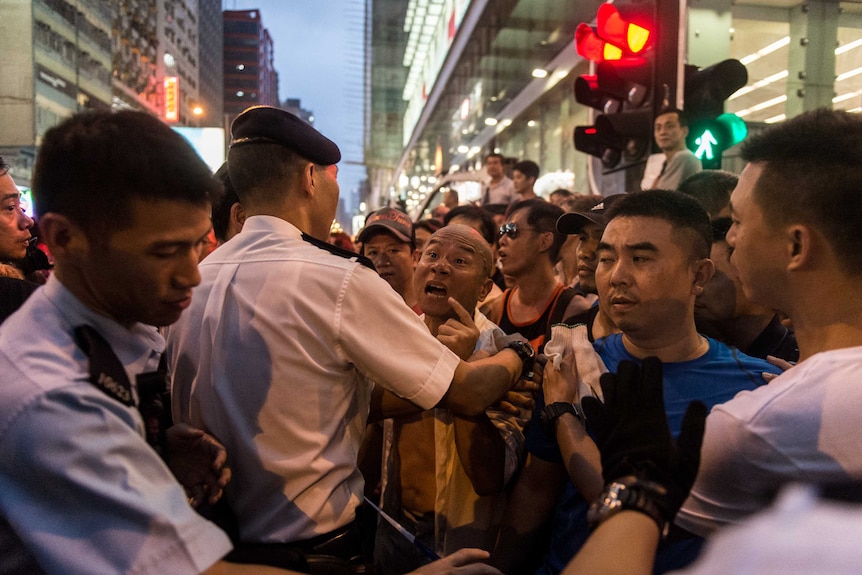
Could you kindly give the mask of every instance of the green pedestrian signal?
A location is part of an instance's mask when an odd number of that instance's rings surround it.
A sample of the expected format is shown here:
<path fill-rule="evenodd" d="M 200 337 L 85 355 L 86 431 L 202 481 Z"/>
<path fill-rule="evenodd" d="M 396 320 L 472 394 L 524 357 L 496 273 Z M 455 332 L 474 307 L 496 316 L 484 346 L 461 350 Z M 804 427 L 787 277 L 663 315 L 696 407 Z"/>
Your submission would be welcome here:
<path fill-rule="evenodd" d="M 704 119 L 694 122 L 690 127 L 688 139 L 689 147 L 702 163 L 705 169 L 713 169 L 720 168 L 721 155 L 723 151 L 741 142 L 746 138 L 748 131 L 746 124 L 740 117 L 734 114 L 726 113 L 711 119 Z"/>

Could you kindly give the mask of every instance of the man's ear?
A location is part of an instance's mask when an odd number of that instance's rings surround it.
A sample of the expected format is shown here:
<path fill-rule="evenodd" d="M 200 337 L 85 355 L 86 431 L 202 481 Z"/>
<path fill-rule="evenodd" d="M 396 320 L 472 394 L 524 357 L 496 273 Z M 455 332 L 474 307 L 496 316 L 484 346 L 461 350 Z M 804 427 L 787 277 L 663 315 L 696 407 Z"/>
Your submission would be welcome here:
<path fill-rule="evenodd" d="M 493 288 L 494 283 L 491 278 L 486 278 L 479 292 L 479 296 L 478 297 L 477 302 L 483 302 Z"/>
<path fill-rule="evenodd" d="M 89 240 L 81 228 L 65 215 L 51 212 L 40 216 L 39 221 L 39 232 L 50 252 L 55 258 L 62 259 L 74 258 L 81 253 L 89 248 Z"/>
<path fill-rule="evenodd" d="M 243 226 L 247 216 L 244 206 L 239 202 L 235 202 L 230 209 L 230 220 L 234 222 L 238 227 L 240 230 Z"/>
<path fill-rule="evenodd" d="M 715 273 L 715 267 L 713 261 L 708 258 L 704 258 L 695 261 L 692 265 L 693 266 L 694 278 L 692 285 L 692 293 L 695 295 L 700 295 L 703 291 L 705 285 L 711 280 Z"/>
<path fill-rule="evenodd" d="M 544 252 L 552 247 L 555 239 L 554 232 L 540 232 L 540 242 L 539 251 Z"/>
<path fill-rule="evenodd" d="M 313 163 L 309 162 L 303 169 L 301 181 L 302 181 L 303 194 L 304 193 L 312 197 L 314 194 L 316 178 L 315 167 Z"/>
<path fill-rule="evenodd" d="M 800 270 L 810 265 L 816 257 L 815 253 L 818 249 L 816 245 L 817 236 L 811 228 L 802 224 L 789 227 L 786 232 L 787 241 L 788 271 Z"/>

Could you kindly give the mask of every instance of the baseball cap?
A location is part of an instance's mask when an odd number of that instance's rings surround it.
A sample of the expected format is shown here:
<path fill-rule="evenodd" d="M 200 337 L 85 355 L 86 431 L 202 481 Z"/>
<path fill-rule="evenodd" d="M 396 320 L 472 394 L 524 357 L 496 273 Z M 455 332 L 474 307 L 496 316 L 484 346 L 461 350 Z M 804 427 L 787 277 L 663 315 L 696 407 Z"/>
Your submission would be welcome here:
<path fill-rule="evenodd" d="M 587 212 L 571 212 L 563 214 L 556 223 L 557 231 L 561 233 L 570 235 L 579 234 L 586 225 L 590 224 L 594 224 L 603 228 L 606 227 L 609 221 L 605 214 L 606 210 L 614 203 L 627 194 L 616 194 L 604 198 L 602 201 Z"/>
<path fill-rule="evenodd" d="M 388 207 L 384 207 L 374 212 L 367 218 L 365 227 L 361 230 L 357 237 L 358 241 L 363 242 L 367 241 L 372 234 L 381 231 L 386 231 L 401 241 L 415 245 L 415 237 L 412 222 L 407 214 L 394 208 Z"/>

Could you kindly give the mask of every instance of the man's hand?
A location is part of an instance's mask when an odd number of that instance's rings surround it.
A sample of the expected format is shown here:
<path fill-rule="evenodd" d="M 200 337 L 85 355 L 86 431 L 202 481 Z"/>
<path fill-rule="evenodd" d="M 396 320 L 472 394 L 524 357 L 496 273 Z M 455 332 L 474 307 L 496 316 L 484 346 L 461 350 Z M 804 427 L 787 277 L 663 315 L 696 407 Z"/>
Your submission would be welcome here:
<path fill-rule="evenodd" d="M 467 548 L 463 548 L 443 558 L 422 567 L 410 573 L 409 575 L 502 575 L 500 571 L 493 567 L 481 562 L 489 559 L 490 554 L 484 550 Z"/>
<path fill-rule="evenodd" d="M 479 331 L 475 324 L 471 315 L 455 298 L 449 296 L 448 301 L 458 318 L 451 318 L 438 328 L 437 339 L 462 359 L 466 361 L 472 356 L 479 337 Z"/>
<path fill-rule="evenodd" d="M 570 362 L 574 359 L 571 355 L 568 359 L 563 361 L 559 370 L 553 368 L 553 364 L 549 368 L 546 364 L 542 380 L 542 388 L 544 392 L 544 399 L 546 406 L 556 402 L 577 403 L 578 380 L 573 366 Z"/>
<path fill-rule="evenodd" d="M 206 501 L 213 505 L 221 498 L 224 488 L 230 480 L 231 474 L 230 469 L 226 466 L 227 454 L 223 445 L 208 433 L 184 423 L 178 423 L 169 428 L 166 433 L 167 445 L 166 461 L 173 474 L 185 489 L 192 505 L 196 507 Z"/>
<path fill-rule="evenodd" d="M 645 358 L 641 369 L 634 361 L 620 361 L 617 374 L 604 373 L 600 380 L 604 398 L 604 404 L 594 397 L 584 397 L 582 403 L 588 425 L 600 450 L 604 480 L 608 482 L 630 475 L 656 482 L 668 490 L 662 507 L 669 521 L 687 496 L 696 476 L 707 410 L 701 401 L 693 401 L 689 405 L 675 446 L 668 427 L 664 405 L 661 362 L 655 357 Z"/>

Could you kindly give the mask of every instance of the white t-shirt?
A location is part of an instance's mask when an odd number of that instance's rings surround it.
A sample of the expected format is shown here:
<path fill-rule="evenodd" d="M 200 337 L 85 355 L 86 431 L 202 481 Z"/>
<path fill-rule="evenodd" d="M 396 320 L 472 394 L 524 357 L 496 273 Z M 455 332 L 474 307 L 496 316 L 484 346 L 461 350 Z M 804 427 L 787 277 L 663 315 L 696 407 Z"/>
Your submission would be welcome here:
<path fill-rule="evenodd" d="M 793 481 L 817 484 L 862 479 L 862 426 L 858 423 L 862 408 L 862 387 L 858 381 L 862 366 L 862 346 L 819 353 L 792 368 L 768 384 L 753 391 L 742 392 L 729 402 L 715 407 L 707 418 L 699 472 L 691 493 L 675 520 L 677 524 L 697 534 L 706 535 L 718 527 L 739 522 L 767 505 L 781 485 Z"/>

